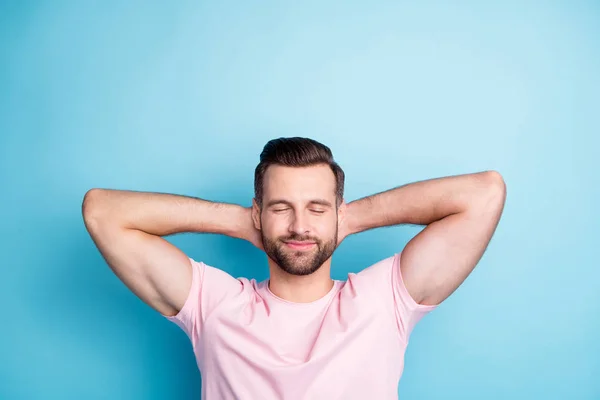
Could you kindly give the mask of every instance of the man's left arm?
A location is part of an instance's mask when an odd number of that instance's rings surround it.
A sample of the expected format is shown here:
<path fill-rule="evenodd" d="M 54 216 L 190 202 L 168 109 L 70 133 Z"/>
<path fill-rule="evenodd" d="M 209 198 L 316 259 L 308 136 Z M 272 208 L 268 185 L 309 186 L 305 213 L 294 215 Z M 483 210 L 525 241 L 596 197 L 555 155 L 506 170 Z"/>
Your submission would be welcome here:
<path fill-rule="evenodd" d="M 424 229 L 409 241 L 401 253 L 400 266 L 402 277 L 409 293 L 418 304 L 436 305 L 442 302 L 456 290 L 473 270 L 483 255 L 496 229 L 502 213 L 506 197 L 506 187 L 502 177 L 497 171 L 485 171 L 476 173 L 438 178 L 412 183 L 348 203 L 343 221 L 342 240 L 344 236 L 374 228 L 402 224 L 427 225 Z"/>

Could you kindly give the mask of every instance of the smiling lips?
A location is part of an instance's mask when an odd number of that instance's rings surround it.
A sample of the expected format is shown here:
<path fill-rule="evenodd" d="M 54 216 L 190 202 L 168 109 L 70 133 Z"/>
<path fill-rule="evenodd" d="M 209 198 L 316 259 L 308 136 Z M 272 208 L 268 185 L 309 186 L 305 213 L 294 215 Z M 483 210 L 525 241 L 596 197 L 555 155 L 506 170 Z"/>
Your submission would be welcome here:
<path fill-rule="evenodd" d="M 305 241 L 286 241 L 285 244 L 289 247 L 296 250 L 306 250 L 311 248 L 316 244 L 315 242 Z"/>

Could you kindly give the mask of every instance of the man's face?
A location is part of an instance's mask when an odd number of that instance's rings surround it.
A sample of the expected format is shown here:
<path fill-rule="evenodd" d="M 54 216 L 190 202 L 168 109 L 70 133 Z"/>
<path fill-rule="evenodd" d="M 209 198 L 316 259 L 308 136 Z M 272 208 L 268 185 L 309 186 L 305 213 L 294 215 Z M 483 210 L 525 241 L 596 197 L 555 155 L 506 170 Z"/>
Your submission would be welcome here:
<path fill-rule="evenodd" d="M 262 240 L 265 252 L 285 272 L 295 275 L 308 275 L 319 269 L 323 263 L 331 257 L 337 245 L 338 221 L 338 212 L 336 207 L 335 180 L 334 174 L 329 166 L 323 165 L 296 168 L 273 165 L 266 170 L 263 183 L 263 203 L 260 215 Z"/>

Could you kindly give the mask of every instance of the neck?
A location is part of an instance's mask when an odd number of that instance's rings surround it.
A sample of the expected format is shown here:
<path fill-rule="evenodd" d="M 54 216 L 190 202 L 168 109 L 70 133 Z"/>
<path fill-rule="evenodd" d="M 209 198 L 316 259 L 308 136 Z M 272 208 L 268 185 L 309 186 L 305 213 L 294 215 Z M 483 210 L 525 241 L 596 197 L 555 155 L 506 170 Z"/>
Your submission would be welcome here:
<path fill-rule="evenodd" d="M 269 281 L 269 290 L 275 295 L 287 301 L 299 303 L 308 303 L 316 301 L 328 294 L 333 287 L 334 283 L 330 276 L 330 260 L 326 261 L 318 270 L 309 275 L 300 276 L 290 274 L 284 271 L 271 260 L 269 259 L 270 278 Z"/>

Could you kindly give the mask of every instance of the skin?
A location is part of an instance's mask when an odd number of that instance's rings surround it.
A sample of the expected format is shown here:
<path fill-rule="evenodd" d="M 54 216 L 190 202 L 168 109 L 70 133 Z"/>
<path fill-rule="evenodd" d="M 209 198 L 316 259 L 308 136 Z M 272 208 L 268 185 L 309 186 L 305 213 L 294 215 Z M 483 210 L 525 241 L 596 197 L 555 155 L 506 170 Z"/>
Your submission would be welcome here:
<path fill-rule="evenodd" d="M 269 289 L 276 295 L 292 302 L 311 302 L 325 295 L 332 287 L 333 281 L 330 277 L 331 257 L 338 245 L 340 224 L 343 220 L 346 204 L 336 208 L 335 177 L 329 166 L 323 165 L 296 168 L 274 165 L 267 169 L 264 178 L 262 209 L 254 198 L 252 214 L 254 226 L 260 233 L 265 253 L 267 254 L 270 273 Z"/>
<path fill-rule="evenodd" d="M 402 249 L 400 263 L 401 273 L 408 292 L 418 304 L 439 304 L 454 292 L 474 269 L 488 245 L 500 219 L 506 198 L 506 187 L 500 173 L 489 171 L 446 177 L 411 183 L 335 207 L 335 179 L 328 167 L 320 165 L 303 168 L 269 167 L 265 176 L 263 206 L 259 208 L 255 201 L 248 207 L 170 194 L 94 188 L 87 192 L 82 202 L 82 212 L 86 228 L 107 264 L 121 281 L 140 299 L 163 315 L 173 316 L 181 310 L 188 296 L 191 285 L 192 269 L 188 256 L 162 237 L 183 232 L 201 232 L 221 234 L 249 241 L 267 254 L 270 273 L 270 289 L 276 295 L 291 302 L 310 302 L 325 296 L 334 284 L 330 277 L 332 244 L 338 245 L 349 235 L 375 228 L 403 224 L 414 224 L 426 226 Z M 285 243 L 290 240 L 312 240 L 316 244 L 303 248 Z M 274 200 L 283 200 L 285 204 L 271 204 Z M 324 200 L 326 204 L 314 203 L 316 199 Z"/>
<path fill-rule="evenodd" d="M 506 200 L 506 186 L 500 174 L 494 171 L 488 171 L 433 179 L 412 183 L 359 199 L 339 207 L 315 208 L 313 199 L 325 199 L 333 202 L 335 182 L 333 174 L 326 165 L 301 168 L 277 167 L 265 174 L 263 212 L 253 203 L 253 224 L 265 239 L 271 275 L 270 288 L 277 295 L 290 301 L 303 302 L 313 301 L 327 294 L 333 285 L 330 277 L 331 257 L 318 266 L 319 255 L 330 256 L 331 247 L 324 246 L 336 241 L 338 246 L 346 236 L 375 228 L 404 224 L 426 225 L 424 229 L 411 240 L 401 252 L 400 270 L 408 291 L 418 304 L 438 305 L 458 288 L 475 268 L 486 249 L 499 222 Z M 285 247 L 284 241 L 291 238 L 312 239 L 323 244 L 304 254 Z M 280 212 L 277 204 L 269 205 L 275 200 L 285 200 L 285 205 Z M 324 214 L 314 214 L 315 209 L 321 210 Z"/>

